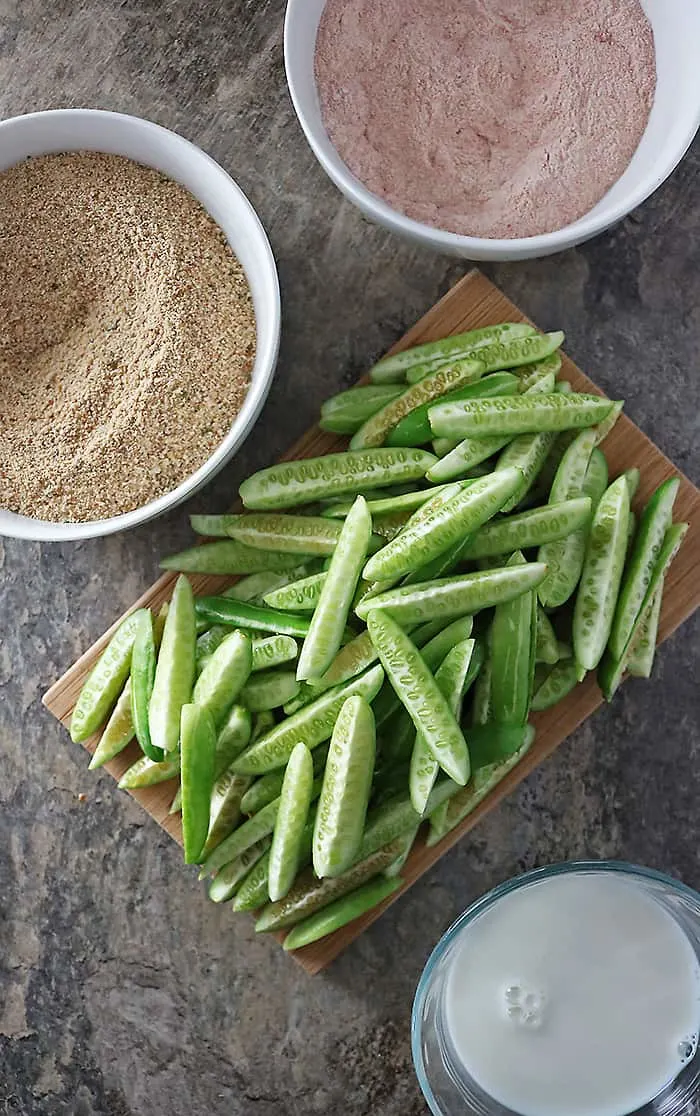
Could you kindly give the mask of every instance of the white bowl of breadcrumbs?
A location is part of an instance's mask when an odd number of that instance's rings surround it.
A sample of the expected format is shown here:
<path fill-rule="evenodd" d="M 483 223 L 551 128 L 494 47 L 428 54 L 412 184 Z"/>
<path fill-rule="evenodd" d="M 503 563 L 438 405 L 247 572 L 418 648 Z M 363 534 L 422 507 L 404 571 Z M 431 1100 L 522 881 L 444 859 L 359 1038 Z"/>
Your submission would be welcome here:
<path fill-rule="evenodd" d="M 153 123 L 118 113 L 83 109 L 38 112 L 0 122 L 0 493 L 0 535 L 58 541 L 106 535 L 148 521 L 185 500 L 211 479 L 238 450 L 260 414 L 275 370 L 280 338 L 280 295 L 275 261 L 265 232 L 247 197 L 220 166 L 191 142 Z"/>

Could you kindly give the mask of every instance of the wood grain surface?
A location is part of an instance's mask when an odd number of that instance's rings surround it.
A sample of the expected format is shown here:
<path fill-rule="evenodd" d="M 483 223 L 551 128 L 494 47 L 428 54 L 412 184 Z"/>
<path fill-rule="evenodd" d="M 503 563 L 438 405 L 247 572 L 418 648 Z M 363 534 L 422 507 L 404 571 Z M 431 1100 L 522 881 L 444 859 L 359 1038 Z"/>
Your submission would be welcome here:
<path fill-rule="evenodd" d="M 531 717 L 537 729 L 535 744 L 521 762 L 488 796 L 476 810 L 438 844 L 428 849 L 420 836 L 403 870 L 404 885 L 384 903 L 330 936 L 291 954 L 311 975 L 323 969 L 413 883 L 505 797 L 601 704 L 602 697 L 593 677 L 589 675 L 559 706 Z M 641 478 L 633 506 L 638 510 L 662 481 L 672 475 L 680 476 L 681 484 L 674 510 L 674 520 L 690 523 L 689 533 L 667 576 L 659 633 L 662 642 L 700 605 L 700 492 L 682 475 L 650 440 L 623 414 L 603 445 L 612 477 L 631 466 L 640 468 Z M 528 321 L 525 315 L 476 269 L 467 274 L 401 338 L 391 352 L 469 329 L 505 321 Z M 44 705 L 67 726 L 85 677 L 122 617 L 44 694 Z M 174 839 L 181 843 L 180 816 L 167 814 L 177 785 L 173 781 L 150 788 L 129 792 Z M 325 433 L 314 427 L 290 448 L 284 459 L 310 457 L 346 448 L 346 439 Z M 170 596 L 177 574 L 166 573 L 131 606 L 157 608 Z M 564 354 L 561 375 L 570 381 L 575 390 L 602 393 Z M 237 579 L 229 577 L 190 575 L 195 594 L 216 593 Z M 117 780 L 141 753 L 134 742 L 106 768 Z M 99 739 L 99 732 L 83 745 L 92 753 Z"/>

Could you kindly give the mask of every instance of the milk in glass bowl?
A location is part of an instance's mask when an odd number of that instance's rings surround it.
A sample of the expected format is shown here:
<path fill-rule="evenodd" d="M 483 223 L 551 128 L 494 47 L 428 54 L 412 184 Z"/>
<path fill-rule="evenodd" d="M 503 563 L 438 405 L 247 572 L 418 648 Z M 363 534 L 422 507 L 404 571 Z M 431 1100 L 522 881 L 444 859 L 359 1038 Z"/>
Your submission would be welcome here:
<path fill-rule="evenodd" d="M 614 862 L 584 862 L 539 869 L 501 886 L 474 904 L 446 933 L 429 960 L 416 995 L 412 1022 L 413 1055 L 420 1083 L 434 1116 L 496 1116 L 627 1116 L 632 1113 L 671 1116 L 695 1113 L 700 1093 L 700 896 L 676 881 L 653 871 Z"/>

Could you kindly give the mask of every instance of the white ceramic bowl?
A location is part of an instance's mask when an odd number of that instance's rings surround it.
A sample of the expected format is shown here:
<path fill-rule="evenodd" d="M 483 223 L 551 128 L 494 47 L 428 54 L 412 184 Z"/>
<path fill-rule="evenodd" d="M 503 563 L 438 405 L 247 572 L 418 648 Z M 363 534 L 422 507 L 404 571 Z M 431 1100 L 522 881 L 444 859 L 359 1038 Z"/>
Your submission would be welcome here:
<path fill-rule="evenodd" d="M 316 35 L 325 0 L 288 0 L 285 25 L 285 65 L 291 97 L 304 134 L 322 167 L 344 195 L 369 218 L 414 241 L 439 251 L 473 260 L 511 260 L 546 256 L 581 243 L 614 224 L 647 198 L 665 180 L 683 156 L 700 124 L 700 67 L 697 60 L 697 48 L 700 41 L 700 4 L 695 0 L 640 0 L 653 28 L 656 49 L 657 81 L 656 97 L 646 131 L 628 168 L 602 200 L 586 216 L 558 231 L 526 238 L 492 239 L 466 236 L 440 230 L 406 217 L 364 187 L 341 160 L 323 126 L 314 77 L 314 55 Z"/>
<path fill-rule="evenodd" d="M 105 535 L 146 522 L 184 501 L 211 479 L 241 446 L 258 417 L 273 378 L 279 347 L 281 312 L 277 270 L 267 236 L 250 202 L 229 175 L 202 150 L 178 135 L 158 125 L 133 116 L 91 109 L 41 111 L 0 122 L 0 172 L 28 157 L 49 153 L 89 150 L 122 155 L 156 169 L 182 184 L 197 198 L 226 235 L 231 248 L 244 269 L 252 295 L 256 322 L 256 354 L 247 397 L 230 430 L 209 459 L 172 491 L 135 510 L 103 520 L 80 523 L 47 522 L 0 509 L 0 535 L 47 541 L 75 540 Z"/>

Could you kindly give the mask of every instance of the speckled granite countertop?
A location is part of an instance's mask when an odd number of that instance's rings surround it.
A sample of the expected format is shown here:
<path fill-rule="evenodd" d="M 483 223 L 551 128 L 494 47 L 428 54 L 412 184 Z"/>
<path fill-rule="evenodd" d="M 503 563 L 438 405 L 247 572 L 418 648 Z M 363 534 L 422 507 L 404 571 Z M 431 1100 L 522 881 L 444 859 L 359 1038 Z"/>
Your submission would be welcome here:
<path fill-rule="evenodd" d="M 474 896 L 514 873 L 541 863 L 578 856 L 619 857 L 662 868 L 700 887 L 698 619 L 688 622 L 660 653 L 652 683 L 628 682 L 612 707 L 599 712 L 534 776 L 321 977 L 309 978 L 269 940 L 255 940 L 252 924 L 208 903 L 177 849 L 108 778 L 87 776 L 85 757 L 40 705 L 40 694 L 154 577 L 158 554 L 187 544 L 189 534 L 183 510 L 130 534 L 67 547 L 0 541 L 0 1112 L 32 1116 L 293 1116 L 345 1112 L 352 1116 L 421 1116 L 426 1112 L 410 1067 L 408 1021 L 413 992 L 426 956 L 443 930 Z M 363 220 L 325 179 L 302 138 L 285 91 L 281 41 L 283 0 L 0 0 L 0 112 L 5 116 L 46 107 L 85 105 L 134 112 L 176 129 L 209 151 L 246 189 L 268 230 L 279 265 L 284 301 L 283 345 L 278 374 L 262 419 L 240 457 L 189 509 L 225 510 L 244 474 L 268 462 L 313 422 L 320 399 L 350 382 L 463 272 L 463 266 L 409 247 Z M 619 228 L 580 249 L 548 260 L 495 267 L 488 272 L 542 327 L 566 329 L 568 350 L 602 387 L 627 400 L 627 412 L 697 484 L 700 405 L 699 143 L 669 182 Z"/>

